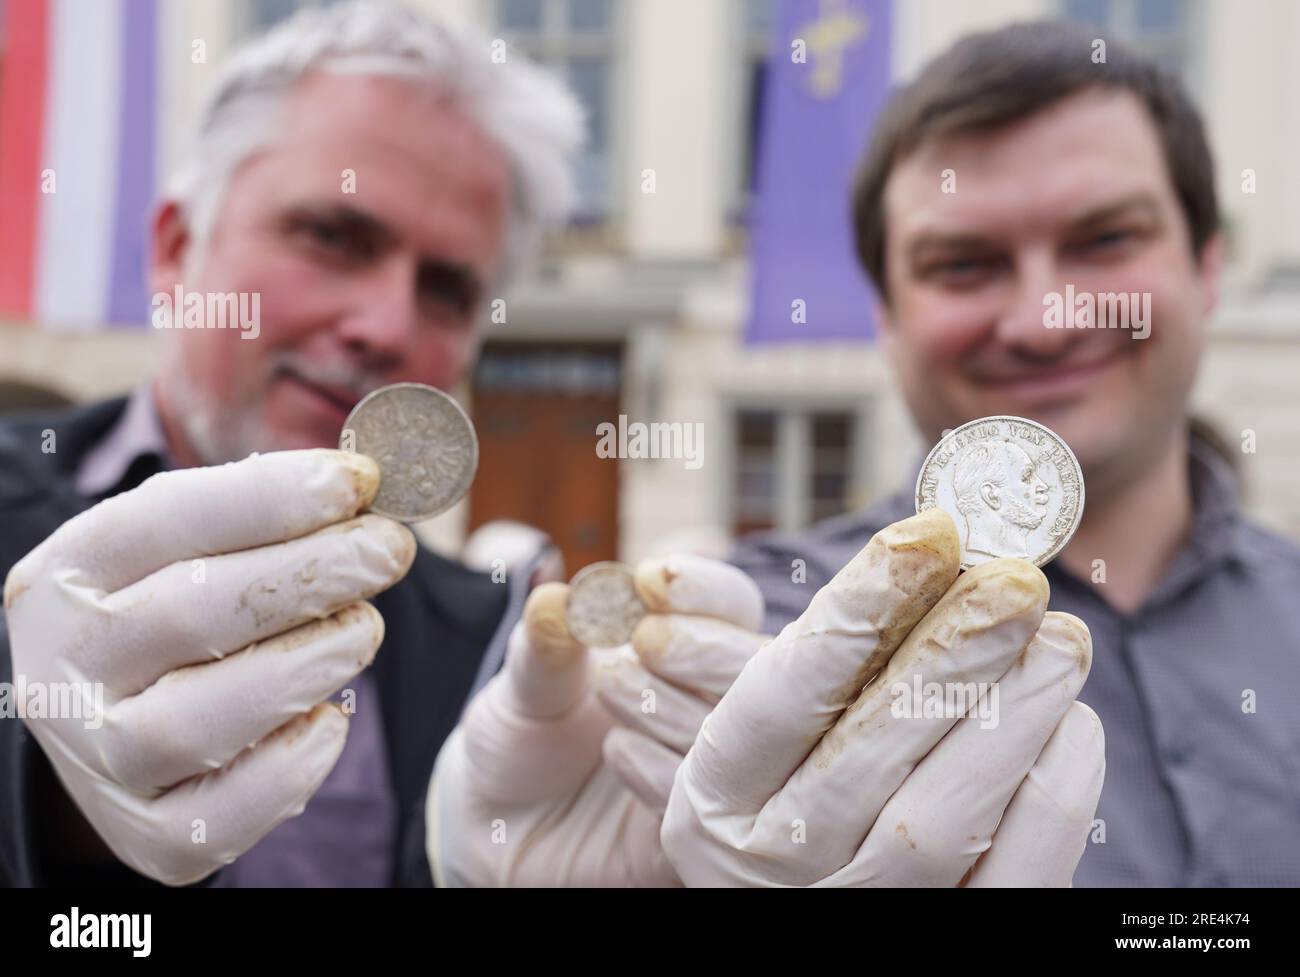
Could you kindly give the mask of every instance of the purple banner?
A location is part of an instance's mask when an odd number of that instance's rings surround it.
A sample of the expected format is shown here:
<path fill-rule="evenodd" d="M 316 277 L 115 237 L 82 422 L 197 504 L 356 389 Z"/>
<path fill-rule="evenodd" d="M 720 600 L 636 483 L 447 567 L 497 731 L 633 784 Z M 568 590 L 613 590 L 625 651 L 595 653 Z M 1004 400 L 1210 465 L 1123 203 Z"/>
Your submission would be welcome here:
<path fill-rule="evenodd" d="M 747 344 L 835 339 L 869 340 L 874 336 L 873 293 L 855 257 L 851 218 L 851 182 L 872 125 L 889 91 L 892 20 L 892 0 L 780 0 L 764 87 L 751 241 L 753 287 L 746 336 Z"/>
<path fill-rule="evenodd" d="M 146 287 L 148 236 L 150 207 L 155 189 L 157 44 L 156 37 L 157 15 L 156 0 L 125 0 L 122 40 L 122 82 L 119 119 L 120 135 L 117 164 L 116 200 L 107 319 L 113 325 L 143 326 L 149 319 L 149 303 Z"/>

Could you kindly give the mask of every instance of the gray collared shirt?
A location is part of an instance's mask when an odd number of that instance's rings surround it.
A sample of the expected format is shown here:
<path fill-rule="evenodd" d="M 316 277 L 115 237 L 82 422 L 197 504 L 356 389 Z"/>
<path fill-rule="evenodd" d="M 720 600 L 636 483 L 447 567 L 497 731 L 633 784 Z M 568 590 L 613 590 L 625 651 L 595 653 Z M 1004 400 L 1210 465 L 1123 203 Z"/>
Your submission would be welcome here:
<path fill-rule="evenodd" d="M 1050 608 L 1075 614 L 1089 624 L 1094 646 L 1092 670 L 1079 698 L 1096 710 L 1105 727 L 1107 770 L 1095 828 L 1075 877 L 1076 886 L 1300 886 L 1300 548 L 1247 522 L 1239 512 L 1232 474 L 1207 446 L 1194 441 L 1189 462 L 1195 509 L 1193 530 L 1162 581 L 1137 612 L 1125 615 L 1106 603 L 1099 589 L 1053 564 L 1044 569 L 1051 586 Z M 810 599 L 880 528 L 915 512 L 910 493 L 901 493 L 868 510 L 828 521 L 801 535 L 764 534 L 740 545 L 732 560 L 755 578 L 767 598 L 769 634 L 801 614 Z M 805 561 L 806 583 L 792 583 L 795 560 Z"/>
<path fill-rule="evenodd" d="M 283 822 L 214 878 L 214 887 L 292 886 L 303 887 L 387 886 L 392 883 L 397 833 L 397 798 L 391 782 L 378 686 L 368 669 L 348 684 L 353 693 L 348 736 L 336 765 L 300 815 Z M 165 439 L 152 393 L 144 386 L 133 393 L 121 417 L 84 458 L 74 478 L 78 492 L 92 501 L 121 489 L 123 480 L 134 461 L 149 454 L 161 459 L 161 468 L 170 467 Z"/>

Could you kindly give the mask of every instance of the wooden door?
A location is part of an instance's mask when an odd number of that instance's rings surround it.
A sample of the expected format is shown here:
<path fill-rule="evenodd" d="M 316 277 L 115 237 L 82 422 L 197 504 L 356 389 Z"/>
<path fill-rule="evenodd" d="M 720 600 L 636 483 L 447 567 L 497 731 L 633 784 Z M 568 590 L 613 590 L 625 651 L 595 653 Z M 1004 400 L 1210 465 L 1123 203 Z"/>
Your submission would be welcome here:
<path fill-rule="evenodd" d="M 564 554 L 567 576 L 593 561 L 615 559 L 618 552 L 618 460 L 597 457 L 597 424 L 617 420 L 620 409 L 620 348 L 609 346 L 553 346 L 491 343 L 484 351 L 476 374 L 472 398 L 473 416 L 480 440 L 480 466 L 471 491 L 470 530 L 496 519 L 512 519 L 546 531 Z"/>

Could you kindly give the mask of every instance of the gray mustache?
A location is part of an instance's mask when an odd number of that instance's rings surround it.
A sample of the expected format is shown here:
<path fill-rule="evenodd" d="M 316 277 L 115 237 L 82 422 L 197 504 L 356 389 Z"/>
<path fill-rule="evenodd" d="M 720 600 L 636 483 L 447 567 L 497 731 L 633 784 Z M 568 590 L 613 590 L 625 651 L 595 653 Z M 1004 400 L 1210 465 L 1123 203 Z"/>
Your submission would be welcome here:
<path fill-rule="evenodd" d="M 345 364 L 324 364 L 292 352 L 283 352 L 271 358 L 270 367 L 273 372 L 287 371 L 297 374 L 312 383 L 346 390 L 359 400 L 372 391 L 384 385 L 385 379 L 376 371 L 356 368 Z"/>

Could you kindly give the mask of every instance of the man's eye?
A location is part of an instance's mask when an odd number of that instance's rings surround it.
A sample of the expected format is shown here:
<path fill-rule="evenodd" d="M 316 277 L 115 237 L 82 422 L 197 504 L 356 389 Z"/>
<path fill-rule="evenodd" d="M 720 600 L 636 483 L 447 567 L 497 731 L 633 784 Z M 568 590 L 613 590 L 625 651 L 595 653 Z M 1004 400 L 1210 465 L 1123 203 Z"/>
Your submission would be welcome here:
<path fill-rule="evenodd" d="M 435 269 L 422 271 L 419 277 L 419 289 L 422 300 L 436 312 L 450 312 L 459 317 L 468 317 L 475 304 L 474 288 L 460 275 Z"/>
<path fill-rule="evenodd" d="M 328 248 L 342 250 L 350 244 L 346 235 L 336 226 L 326 222 L 318 222 L 314 221 L 307 224 L 306 231 L 315 243 L 322 245 Z"/>
<path fill-rule="evenodd" d="M 313 237 L 322 243 L 334 246 L 341 245 L 344 241 L 343 235 L 332 225 L 321 223 L 312 223 L 309 228 Z"/>
<path fill-rule="evenodd" d="M 365 256 L 366 248 L 356 237 L 332 222 L 323 220 L 305 219 L 297 223 L 292 231 L 304 240 L 308 246 L 319 251 L 328 253 L 331 258 L 359 258 Z"/>
<path fill-rule="evenodd" d="M 1132 231 L 1126 230 L 1116 230 L 1094 236 L 1083 243 L 1079 249 L 1086 253 L 1104 253 L 1117 250 L 1135 240 L 1136 235 Z"/>
<path fill-rule="evenodd" d="M 937 262 L 928 266 L 925 271 L 925 276 L 949 284 L 959 285 L 975 282 L 989 274 L 993 266 L 993 262 L 986 259 L 963 258 Z"/>
<path fill-rule="evenodd" d="M 435 281 L 423 283 L 422 292 L 425 299 L 430 302 L 452 308 L 458 311 L 464 311 L 466 303 L 466 297 L 461 289 L 448 283 Z"/>

